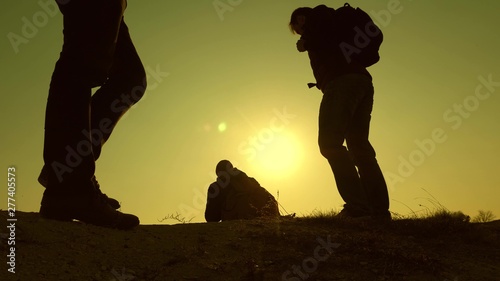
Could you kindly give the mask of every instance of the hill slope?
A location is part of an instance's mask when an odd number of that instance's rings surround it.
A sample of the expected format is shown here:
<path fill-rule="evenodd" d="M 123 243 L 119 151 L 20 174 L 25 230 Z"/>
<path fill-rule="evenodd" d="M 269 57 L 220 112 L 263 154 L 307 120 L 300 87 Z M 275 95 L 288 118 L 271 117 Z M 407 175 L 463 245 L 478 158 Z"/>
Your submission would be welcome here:
<path fill-rule="evenodd" d="M 452 218 L 442 218 L 422 220 L 396 220 L 383 226 L 369 221 L 356 221 L 336 219 L 304 219 L 262 220 L 166 225 L 141 225 L 132 231 L 121 231 L 97 227 L 76 222 L 66 223 L 41 219 L 37 213 L 17 212 L 15 230 L 15 273 L 8 272 L 4 261 L 0 275 L 0 280 L 95 280 L 99 281 L 170 280 L 328 280 L 500 280 L 500 221 L 483 224 L 474 224 Z M 12 251 L 6 241 L 12 234 L 7 227 L 0 230 L 2 237 L 0 248 L 4 257 Z M 0 211 L 0 220 L 7 222 L 7 211 Z"/>

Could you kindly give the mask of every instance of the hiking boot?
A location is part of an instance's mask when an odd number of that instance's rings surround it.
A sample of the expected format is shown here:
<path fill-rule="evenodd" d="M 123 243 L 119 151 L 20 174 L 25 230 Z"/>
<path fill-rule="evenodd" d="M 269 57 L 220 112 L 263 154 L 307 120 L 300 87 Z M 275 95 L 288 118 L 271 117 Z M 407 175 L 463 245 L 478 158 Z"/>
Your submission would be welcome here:
<path fill-rule="evenodd" d="M 98 193 L 111 207 L 115 209 L 119 209 L 121 206 L 119 202 L 116 199 L 108 197 L 108 196 L 101 191 L 100 186 L 94 175 L 91 180 L 94 186 L 94 187 Z"/>
<path fill-rule="evenodd" d="M 336 217 L 343 218 L 367 218 L 370 216 L 369 213 L 362 211 L 355 211 L 350 209 L 344 208 L 336 215 Z"/>
<path fill-rule="evenodd" d="M 93 176 L 91 180 L 95 188 L 100 196 L 102 196 L 112 208 L 117 209 L 121 207 L 119 202 L 115 199 L 109 197 L 100 190 L 100 186 L 98 182 L 97 181 L 95 176 Z M 47 166 L 44 165 L 40 174 L 38 178 L 38 182 L 47 189 L 48 183 L 48 170 Z"/>
<path fill-rule="evenodd" d="M 92 224 L 98 226 L 125 230 L 133 228 L 139 224 L 139 219 L 134 215 L 121 213 L 110 206 L 104 197 L 99 194 L 93 187 L 89 187 L 88 191 L 84 190 L 76 192 L 70 192 L 66 191 L 56 192 L 50 189 L 46 189 L 42 198 L 40 212 L 41 217 L 61 221 L 71 221 L 75 219 L 85 223 Z"/>
<path fill-rule="evenodd" d="M 388 211 L 378 212 L 374 212 L 371 217 L 372 217 L 372 219 L 378 222 L 383 223 L 389 222 L 392 221 L 392 217 L 391 213 L 387 210 Z"/>

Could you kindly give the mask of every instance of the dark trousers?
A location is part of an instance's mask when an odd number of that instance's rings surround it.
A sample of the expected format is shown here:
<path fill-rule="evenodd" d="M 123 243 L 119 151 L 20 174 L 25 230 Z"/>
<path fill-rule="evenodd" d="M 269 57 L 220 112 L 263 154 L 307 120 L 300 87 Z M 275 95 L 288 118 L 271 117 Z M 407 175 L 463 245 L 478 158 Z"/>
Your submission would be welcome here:
<path fill-rule="evenodd" d="M 52 76 L 46 109 L 45 124 L 44 149 L 43 153 L 45 168 L 49 167 L 48 184 L 50 188 L 84 186 L 94 176 L 95 162 L 100 155 L 102 146 L 110 136 L 115 126 L 123 114 L 144 95 L 146 87 L 146 76 L 144 68 L 132 42 L 123 15 L 127 4 L 125 0 L 109 0 L 105 1 L 93 0 L 58 0 L 59 8 L 63 14 L 64 38 L 63 48 Z M 92 95 L 93 87 L 100 88 Z"/>
<path fill-rule="evenodd" d="M 345 203 L 344 208 L 356 212 L 370 212 L 383 214 L 387 212 L 389 208 L 388 192 L 385 180 L 376 159 L 375 151 L 368 140 L 371 115 L 373 104 L 374 89 L 370 77 L 360 74 L 349 74 L 337 78 L 328 84 L 323 91 L 324 95 L 320 106 L 319 117 L 319 145 L 321 153 L 328 161 L 332 169 L 338 190 Z M 347 147 L 343 145 L 345 140 Z"/>

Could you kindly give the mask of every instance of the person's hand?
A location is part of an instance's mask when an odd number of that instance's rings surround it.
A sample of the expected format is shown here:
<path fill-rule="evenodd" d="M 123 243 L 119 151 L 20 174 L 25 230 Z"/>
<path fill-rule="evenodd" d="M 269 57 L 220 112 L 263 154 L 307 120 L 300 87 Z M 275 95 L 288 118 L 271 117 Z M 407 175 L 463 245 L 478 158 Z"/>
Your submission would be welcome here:
<path fill-rule="evenodd" d="M 301 40 L 298 40 L 296 44 L 297 48 L 298 51 L 300 52 L 304 52 L 306 51 L 305 44 L 305 40 L 303 39 L 299 39 Z"/>

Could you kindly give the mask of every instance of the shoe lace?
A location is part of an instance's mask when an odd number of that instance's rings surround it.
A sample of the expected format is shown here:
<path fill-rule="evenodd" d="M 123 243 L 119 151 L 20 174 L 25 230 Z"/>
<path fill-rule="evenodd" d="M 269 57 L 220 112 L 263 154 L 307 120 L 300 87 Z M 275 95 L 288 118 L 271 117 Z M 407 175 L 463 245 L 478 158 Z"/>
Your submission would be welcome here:
<path fill-rule="evenodd" d="M 108 201 L 109 197 L 101 191 L 100 186 L 95 176 L 91 179 L 94 187 L 94 191 L 96 192 L 97 197 L 99 197 L 100 201 L 101 201 L 107 204 L 107 199 Z"/>

